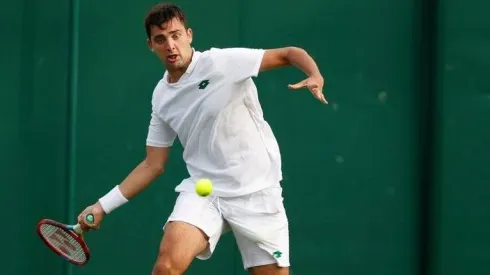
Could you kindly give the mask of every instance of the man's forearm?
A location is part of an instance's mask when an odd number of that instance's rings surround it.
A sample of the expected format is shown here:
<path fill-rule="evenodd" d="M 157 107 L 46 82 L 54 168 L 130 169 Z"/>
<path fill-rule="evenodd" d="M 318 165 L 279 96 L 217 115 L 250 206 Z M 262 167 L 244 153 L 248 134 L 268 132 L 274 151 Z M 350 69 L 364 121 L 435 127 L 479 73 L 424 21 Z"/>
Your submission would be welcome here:
<path fill-rule="evenodd" d="M 155 167 L 145 161 L 143 161 L 129 174 L 119 186 L 119 188 L 124 197 L 128 200 L 135 196 L 141 192 L 147 187 L 159 176 L 164 172 L 160 167 Z"/>
<path fill-rule="evenodd" d="M 320 75 L 319 69 L 316 63 L 310 55 L 304 50 L 300 48 L 295 47 L 291 47 L 288 51 L 287 54 L 287 58 L 290 64 L 302 70 L 306 75 L 311 76 L 316 75 Z"/>
<path fill-rule="evenodd" d="M 127 202 L 132 198 L 141 192 L 153 182 L 157 177 L 163 173 L 161 166 L 152 165 L 145 160 L 138 165 L 124 180 L 123 182 L 116 186 L 104 196 L 100 198 L 96 204 L 106 213 L 109 213 Z"/>

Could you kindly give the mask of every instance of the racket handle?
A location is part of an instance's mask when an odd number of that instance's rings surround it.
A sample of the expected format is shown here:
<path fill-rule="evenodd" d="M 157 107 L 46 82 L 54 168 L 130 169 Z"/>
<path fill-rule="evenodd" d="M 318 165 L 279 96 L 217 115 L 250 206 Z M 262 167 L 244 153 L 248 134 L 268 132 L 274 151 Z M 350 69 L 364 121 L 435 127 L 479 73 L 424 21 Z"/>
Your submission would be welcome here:
<path fill-rule="evenodd" d="M 81 229 L 81 225 L 77 223 L 78 224 L 74 225 L 72 229 L 78 234 L 80 234 L 84 231 Z"/>
<path fill-rule="evenodd" d="M 78 222 L 77 224 L 73 226 L 73 232 L 74 230 L 77 234 L 81 234 L 83 231 L 80 224 Z M 93 223 L 94 221 L 94 215 L 92 214 L 87 214 L 85 218 L 88 223 Z"/>

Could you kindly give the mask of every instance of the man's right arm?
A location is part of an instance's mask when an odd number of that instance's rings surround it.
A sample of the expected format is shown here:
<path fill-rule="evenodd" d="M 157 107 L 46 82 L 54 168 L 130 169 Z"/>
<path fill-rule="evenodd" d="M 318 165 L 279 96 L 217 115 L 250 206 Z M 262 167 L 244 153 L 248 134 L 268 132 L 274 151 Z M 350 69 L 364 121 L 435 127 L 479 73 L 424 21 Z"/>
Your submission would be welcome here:
<path fill-rule="evenodd" d="M 170 147 L 155 147 L 147 146 L 146 149 L 147 154 L 145 159 L 127 176 L 119 186 L 120 191 L 125 198 L 129 200 L 138 194 L 142 191 L 148 186 L 159 176 L 164 172 L 165 165 L 168 159 Z"/>
<path fill-rule="evenodd" d="M 153 109 L 160 104 L 152 99 L 152 110 L 146 142 L 146 156 L 144 160 L 136 166 L 126 178 L 119 184 L 115 186 L 107 193 L 103 196 L 94 204 L 88 207 L 78 216 L 78 220 L 84 230 L 88 227 L 97 229 L 105 214 L 109 213 L 126 203 L 132 198 L 141 192 L 147 187 L 159 176 L 163 173 L 166 164 L 169 156 L 169 151 L 177 135 L 173 129 L 164 121 L 159 116 L 157 110 Z M 87 224 L 84 218 L 88 214 L 94 214 L 96 223 Z M 154 90 L 157 91 L 158 87 Z"/>
<path fill-rule="evenodd" d="M 170 147 L 158 147 L 146 146 L 146 158 L 134 168 L 131 172 L 122 182 L 96 203 L 97 206 L 102 208 L 108 214 L 140 193 L 161 175 L 164 171 L 169 155 Z"/>
<path fill-rule="evenodd" d="M 86 230 L 89 228 L 98 228 L 105 214 L 109 213 L 125 203 L 135 196 L 140 193 L 161 175 L 164 171 L 165 165 L 168 159 L 170 147 L 154 147 L 146 145 L 146 158 L 138 165 L 132 171 L 122 182 L 91 206 L 87 207 L 78 217 L 78 222 L 82 225 L 82 229 Z M 93 214 L 95 217 L 95 224 L 87 224 L 84 218 L 88 214 Z"/>

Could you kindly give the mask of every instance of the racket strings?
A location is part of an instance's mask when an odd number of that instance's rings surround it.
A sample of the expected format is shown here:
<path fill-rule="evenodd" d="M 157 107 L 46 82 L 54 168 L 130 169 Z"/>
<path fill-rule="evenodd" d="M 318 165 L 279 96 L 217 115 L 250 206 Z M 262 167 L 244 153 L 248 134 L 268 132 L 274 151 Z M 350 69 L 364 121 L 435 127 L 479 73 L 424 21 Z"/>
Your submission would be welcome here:
<path fill-rule="evenodd" d="M 56 226 L 48 224 L 43 224 L 40 229 L 41 234 L 48 243 L 53 246 L 53 248 L 60 252 L 66 257 L 70 259 L 81 263 L 87 261 L 86 255 L 82 247 L 78 241 L 72 236 L 66 232 L 62 229 Z"/>

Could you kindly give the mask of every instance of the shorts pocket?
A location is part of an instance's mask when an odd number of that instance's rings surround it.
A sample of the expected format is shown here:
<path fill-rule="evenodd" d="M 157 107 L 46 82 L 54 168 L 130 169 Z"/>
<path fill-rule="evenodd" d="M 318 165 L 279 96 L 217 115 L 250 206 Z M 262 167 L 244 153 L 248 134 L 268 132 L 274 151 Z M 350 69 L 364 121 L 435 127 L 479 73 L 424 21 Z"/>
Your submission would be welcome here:
<path fill-rule="evenodd" d="M 282 188 L 280 187 L 269 187 L 259 192 L 260 198 L 261 196 L 263 212 L 266 213 L 271 214 L 279 212 L 284 211 L 282 192 Z"/>
<path fill-rule="evenodd" d="M 254 193 L 248 196 L 248 201 L 245 202 L 242 207 L 243 208 L 247 209 L 247 211 L 259 214 L 274 214 L 280 212 L 284 210 L 282 192 L 282 187 L 270 187 L 263 190 Z"/>

